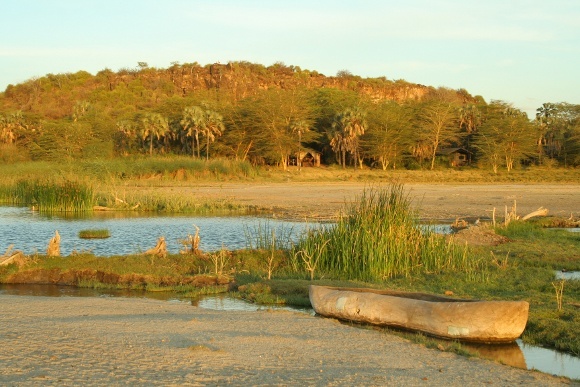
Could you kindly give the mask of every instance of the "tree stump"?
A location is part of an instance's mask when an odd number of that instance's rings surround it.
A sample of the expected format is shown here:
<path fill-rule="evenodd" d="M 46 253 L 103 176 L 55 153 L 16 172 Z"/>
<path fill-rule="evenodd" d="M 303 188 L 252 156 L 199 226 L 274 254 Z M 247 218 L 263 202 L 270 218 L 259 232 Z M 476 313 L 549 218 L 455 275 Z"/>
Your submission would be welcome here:
<path fill-rule="evenodd" d="M 58 232 L 59 231 L 55 231 L 55 235 L 54 236 L 49 242 L 47 249 L 47 256 L 52 257 L 60 256 L 60 236 Z"/>
<path fill-rule="evenodd" d="M 156 246 L 153 248 L 148 250 L 143 253 L 145 255 L 152 255 L 164 258 L 165 257 L 167 256 L 167 249 L 165 239 L 164 237 L 160 237 L 157 242 Z"/>

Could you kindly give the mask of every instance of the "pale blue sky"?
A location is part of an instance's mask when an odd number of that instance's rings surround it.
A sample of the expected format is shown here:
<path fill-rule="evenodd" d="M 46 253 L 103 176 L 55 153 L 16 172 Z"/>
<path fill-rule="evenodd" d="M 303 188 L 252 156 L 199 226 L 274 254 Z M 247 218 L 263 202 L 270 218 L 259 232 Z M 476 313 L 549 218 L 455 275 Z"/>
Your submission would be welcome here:
<path fill-rule="evenodd" d="M 136 68 L 139 60 L 159 68 L 169 67 L 172 62 L 204 64 L 243 60 L 268 66 L 279 61 L 332 76 L 342 69 L 364 77 L 384 76 L 437 87 L 464 88 L 474 95 L 482 95 L 486 100 L 499 99 L 512 103 L 532 116 L 543 102 L 565 102 L 580 104 L 580 0 L 400 0 L 320 0 L 267 1 L 244 0 L 0 0 L 0 89 L 48 73 L 62 73 L 86 70 L 93 74 L 104 69 Z"/>

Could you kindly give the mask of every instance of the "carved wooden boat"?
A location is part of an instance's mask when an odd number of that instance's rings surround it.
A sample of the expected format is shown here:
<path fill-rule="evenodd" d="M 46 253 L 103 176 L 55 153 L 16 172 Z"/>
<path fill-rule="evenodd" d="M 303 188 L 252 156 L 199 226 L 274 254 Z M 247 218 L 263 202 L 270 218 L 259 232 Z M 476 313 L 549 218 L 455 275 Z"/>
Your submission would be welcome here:
<path fill-rule="evenodd" d="M 422 332 L 433 336 L 470 342 L 497 343 L 513 342 L 524 332 L 528 317 L 529 303 L 524 301 L 496 301 L 466 300 L 421 293 L 414 293 L 372 289 L 338 288 L 310 285 L 309 294 L 311 304 L 317 314 L 343 320 L 387 326 Z"/>

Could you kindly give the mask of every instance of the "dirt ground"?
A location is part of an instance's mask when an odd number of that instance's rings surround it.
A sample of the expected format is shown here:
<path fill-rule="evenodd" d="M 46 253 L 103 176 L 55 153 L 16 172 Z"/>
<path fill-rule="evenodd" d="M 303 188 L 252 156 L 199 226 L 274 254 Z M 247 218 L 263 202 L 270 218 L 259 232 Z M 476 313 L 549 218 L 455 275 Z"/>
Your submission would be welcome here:
<path fill-rule="evenodd" d="M 249 312 L 206 310 L 186 303 L 127 298 L 35 297 L 0 294 L 0 385 L 15 386 L 42 385 L 243 385 L 340 386 L 431 385 L 467 386 L 488 384 L 501 386 L 524 385 L 546 386 L 567 383 L 564 379 L 508 366 L 477 358 L 468 358 L 423 347 L 382 331 L 351 326 L 305 313 L 284 311 L 267 311 Z M 452 220 L 458 217 L 489 218 L 495 206 L 499 214 L 516 202 L 518 214 L 522 215 L 543 206 L 556 216 L 580 215 L 580 185 L 445 185 L 407 184 L 406 189 L 423 218 Z M 175 194 L 220 199 L 270 209 L 276 216 L 299 219 L 333 219 L 345 203 L 355 199 L 367 185 L 360 183 L 285 183 L 257 184 L 218 183 L 183 187 L 171 187 Z"/>
<path fill-rule="evenodd" d="M 541 207 L 547 208 L 550 215 L 563 217 L 580 216 L 580 184 L 419 184 L 404 184 L 405 190 L 422 218 L 434 220 L 454 220 L 458 217 L 490 219 L 495 207 L 497 216 L 503 217 L 507 205 L 508 212 L 515 203 L 518 215 L 524 215 Z M 365 188 L 380 187 L 376 184 L 341 182 L 316 182 L 312 183 L 291 183 L 245 184 L 241 183 L 205 184 L 188 187 L 172 188 L 176 193 L 194 195 L 204 198 L 225 199 L 238 203 L 270 209 L 275 214 L 281 217 L 320 219 L 329 219 L 335 217 L 346 204 L 356 199 Z"/>
<path fill-rule="evenodd" d="M 546 386 L 566 384 L 566 380 L 477 358 L 469 358 L 429 349 L 381 331 L 352 326 L 302 312 L 284 311 L 219 311 L 200 308 L 185 302 L 127 298 L 95 297 L 51 297 L 0 295 L 0 384 L 4 386 L 46 386 L 173 385 L 196 386 L 218 385 L 361 386 L 413 385 L 452 386 L 492 385 L 499 386 L 528 385 Z"/>

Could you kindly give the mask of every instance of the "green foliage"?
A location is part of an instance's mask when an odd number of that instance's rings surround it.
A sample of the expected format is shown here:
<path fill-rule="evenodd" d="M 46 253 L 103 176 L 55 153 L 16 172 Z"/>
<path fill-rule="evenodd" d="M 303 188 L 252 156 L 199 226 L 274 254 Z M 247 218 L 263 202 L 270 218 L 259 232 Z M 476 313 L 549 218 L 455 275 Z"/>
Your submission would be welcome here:
<path fill-rule="evenodd" d="M 93 205 L 94 193 L 92 187 L 79 182 L 71 181 L 66 180 L 62 182 L 20 180 L 10 189 L 3 194 L 10 196 L 6 200 L 13 204 L 32 206 L 36 208 L 41 212 L 75 212 L 92 211 Z"/>
<path fill-rule="evenodd" d="M 287 167 L 288 159 L 303 146 L 324 154 L 323 164 L 344 163 L 342 159 L 349 152 L 360 166 L 378 165 L 385 170 L 390 165 L 422 168 L 428 160 L 434 169 L 437 150 L 443 146 L 464 147 L 471 153 L 474 162 L 497 172 L 534 164 L 550 167 L 580 165 L 579 105 L 563 103 L 544 103 L 532 124 L 523 113 L 501 101 L 492 101 L 488 106 L 481 96 L 472 97 L 466 90 L 428 87 L 401 80 L 393 81 L 384 77 L 365 78 L 342 71 L 335 77 L 327 77 L 319 73 L 280 63 L 268 67 L 242 61 L 223 64 L 174 64 L 166 70 L 147 66 L 137 69 L 103 70 L 94 76 L 85 71 L 63 74 L 50 74 L 8 87 L 0 97 L 0 159 L 10 162 L 17 160 L 71 160 L 108 158 L 149 153 L 191 155 L 201 156 L 204 147 L 206 160 L 212 157 L 250 160 L 254 165 L 265 164 Z M 368 113 L 368 136 L 357 141 L 349 141 L 330 153 L 330 142 L 335 134 L 331 129 L 336 116 L 355 106 Z M 191 125 L 186 110 L 197 106 L 204 112 L 206 125 Z M 305 122 L 310 130 L 303 133 L 291 129 L 294 122 Z M 403 114 L 397 118 L 392 113 L 396 110 Z"/>
<path fill-rule="evenodd" d="M 430 230 L 422 228 L 401 185 L 394 184 L 385 189 L 367 189 L 350 208 L 346 216 L 341 217 L 335 226 L 310 231 L 298 244 L 295 250 L 295 256 L 308 257 L 309 265 L 303 258 L 307 271 L 315 261 L 322 273 L 327 273 L 336 278 L 367 281 L 380 281 L 397 276 L 408 277 L 417 273 L 466 272 L 472 274 L 475 281 L 478 272 L 485 269 L 482 262 L 471 258 L 467 249 L 447 242 L 444 237 L 437 235 Z M 295 267 L 305 267 L 299 258 L 295 258 Z"/>

